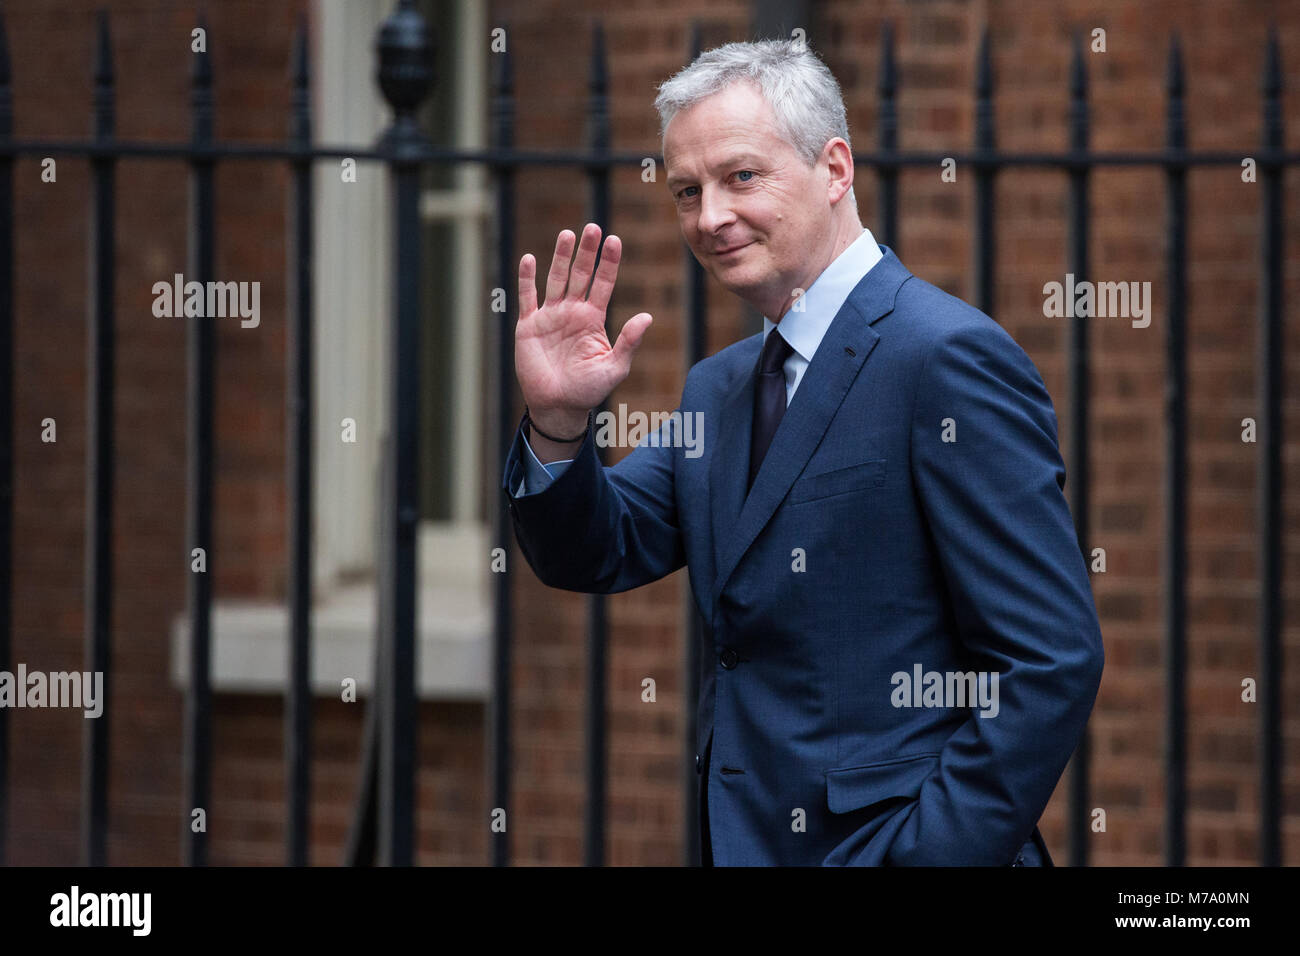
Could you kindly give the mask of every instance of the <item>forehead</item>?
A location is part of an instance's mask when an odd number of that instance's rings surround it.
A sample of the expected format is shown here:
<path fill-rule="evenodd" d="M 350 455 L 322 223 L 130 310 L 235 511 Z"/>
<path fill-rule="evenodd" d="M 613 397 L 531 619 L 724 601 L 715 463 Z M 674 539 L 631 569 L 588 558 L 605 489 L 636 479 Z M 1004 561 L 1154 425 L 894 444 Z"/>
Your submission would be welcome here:
<path fill-rule="evenodd" d="M 698 163 L 706 165 L 738 152 L 749 151 L 762 155 L 790 148 L 778 130 L 773 110 L 753 83 L 739 81 L 673 115 L 664 133 L 663 149 L 666 168 L 693 166 Z"/>

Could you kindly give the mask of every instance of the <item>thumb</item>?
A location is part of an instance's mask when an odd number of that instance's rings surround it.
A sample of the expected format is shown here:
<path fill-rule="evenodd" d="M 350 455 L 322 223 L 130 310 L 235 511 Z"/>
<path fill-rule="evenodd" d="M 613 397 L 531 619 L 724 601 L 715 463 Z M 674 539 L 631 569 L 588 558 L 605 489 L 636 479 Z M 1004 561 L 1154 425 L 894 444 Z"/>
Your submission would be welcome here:
<path fill-rule="evenodd" d="M 637 349 L 646 331 L 652 323 L 652 316 L 648 313 L 643 312 L 635 315 L 625 323 L 613 348 L 615 354 L 621 367 L 625 369 L 630 369 L 631 358 Z"/>

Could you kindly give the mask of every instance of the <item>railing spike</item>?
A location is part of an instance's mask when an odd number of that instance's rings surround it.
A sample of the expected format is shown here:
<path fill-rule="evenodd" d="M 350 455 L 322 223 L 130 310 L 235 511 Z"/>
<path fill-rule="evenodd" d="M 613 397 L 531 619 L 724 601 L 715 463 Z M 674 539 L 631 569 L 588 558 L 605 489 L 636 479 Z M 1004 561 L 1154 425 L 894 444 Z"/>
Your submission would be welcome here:
<path fill-rule="evenodd" d="M 1167 99 L 1167 144 L 1171 149 L 1182 150 L 1186 144 L 1186 137 L 1184 111 L 1184 75 L 1179 35 L 1175 31 L 1171 39 L 1166 83 Z"/>
<path fill-rule="evenodd" d="M 289 134 L 291 139 L 298 142 L 308 143 L 311 137 L 310 92 L 310 74 L 307 25 L 304 17 L 300 17 L 295 33 L 291 57 L 290 74 L 291 85 Z"/>
<path fill-rule="evenodd" d="M 307 89 L 309 82 L 309 59 L 308 36 L 306 18 L 303 14 L 299 19 L 295 30 L 291 66 L 291 76 L 294 87 L 300 89 Z"/>
<path fill-rule="evenodd" d="M 608 74 L 606 62 L 603 26 L 600 20 L 594 20 L 592 26 L 592 51 L 589 76 L 589 88 L 593 95 L 603 95 L 608 89 Z"/>
<path fill-rule="evenodd" d="M 1262 94 L 1268 98 L 1275 98 L 1280 96 L 1282 91 L 1282 73 L 1280 63 L 1280 53 L 1276 27 L 1271 25 L 1266 45 L 1264 75 L 1263 73 Z"/>
<path fill-rule="evenodd" d="M 986 25 L 982 32 L 976 65 L 975 114 L 975 145 L 977 149 L 990 150 L 994 148 L 994 132 L 992 99 L 993 87 L 993 71 L 989 33 Z"/>
<path fill-rule="evenodd" d="M 0 7 L 0 87 L 8 87 L 11 81 L 10 62 L 8 50 L 7 34 L 4 23 L 3 9 Z"/>
<path fill-rule="evenodd" d="M 597 20 L 592 23 L 591 40 L 591 54 L 589 66 L 588 135 L 588 143 L 594 151 L 608 151 L 610 140 L 608 98 L 608 74 L 606 62 L 603 25 Z"/>
<path fill-rule="evenodd" d="M 976 96 L 982 99 L 988 99 L 992 97 L 993 79 L 993 71 L 991 57 L 989 29 L 985 26 L 982 31 L 977 59 L 976 86 Z"/>
<path fill-rule="evenodd" d="M 96 53 L 94 69 L 94 82 L 96 86 L 112 86 L 114 79 L 109 23 L 109 13 L 107 9 L 101 7 L 97 12 L 97 36 Z"/>
<path fill-rule="evenodd" d="M 1171 37 L 1166 84 L 1167 95 L 1171 98 L 1183 98 L 1185 88 L 1180 39 L 1176 30 Z"/>
<path fill-rule="evenodd" d="M 894 50 L 893 28 L 891 22 L 887 22 L 882 26 L 881 41 L 882 46 L 881 55 L 881 64 L 878 83 L 878 94 L 885 99 L 892 99 L 896 93 L 897 80 Z"/>
<path fill-rule="evenodd" d="M 114 73 L 108 11 L 102 7 L 97 13 L 97 35 L 93 77 L 93 103 L 95 134 L 99 139 L 112 136 L 114 124 Z"/>
<path fill-rule="evenodd" d="M 205 14 L 201 12 L 195 21 L 197 29 L 202 30 L 204 35 L 204 47 L 203 51 L 195 53 L 192 62 L 191 79 L 192 87 L 196 89 L 203 89 L 210 88 L 212 83 L 212 73 L 209 44 L 210 38 Z"/>
<path fill-rule="evenodd" d="M 493 53 L 492 88 L 492 93 L 494 97 L 510 95 L 513 91 L 513 69 L 512 54 L 508 42 L 506 46 L 500 53 Z M 508 38 L 509 32 L 508 28 L 503 28 Z"/>
<path fill-rule="evenodd" d="M 1085 97 L 1087 92 L 1087 73 L 1084 61 L 1082 41 L 1077 31 L 1072 38 L 1072 55 L 1070 79 L 1070 95 L 1072 99 L 1081 99 Z"/>

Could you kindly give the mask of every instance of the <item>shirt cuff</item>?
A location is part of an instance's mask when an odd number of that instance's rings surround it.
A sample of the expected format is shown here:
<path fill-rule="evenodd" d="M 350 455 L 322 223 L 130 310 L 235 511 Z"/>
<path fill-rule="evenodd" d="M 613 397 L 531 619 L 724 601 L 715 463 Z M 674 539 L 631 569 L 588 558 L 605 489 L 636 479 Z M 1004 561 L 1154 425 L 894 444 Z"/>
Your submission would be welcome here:
<path fill-rule="evenodd" d="M 573 459 L 560 460 L 546 464 L 540 462 L 526 439 L 522 443 L 527 452 L 524 458 L 525 473 L 512 495 L 517 498 L 542 492 L 572 463 Z"/>

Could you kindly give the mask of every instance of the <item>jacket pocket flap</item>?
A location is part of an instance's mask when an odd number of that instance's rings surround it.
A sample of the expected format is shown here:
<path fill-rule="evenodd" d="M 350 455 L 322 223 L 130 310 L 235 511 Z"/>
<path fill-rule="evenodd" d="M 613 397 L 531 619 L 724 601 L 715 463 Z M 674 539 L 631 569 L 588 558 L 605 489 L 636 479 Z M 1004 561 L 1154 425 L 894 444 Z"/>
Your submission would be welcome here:
<path fill-rule="evenodd" d="M 875 459 L 800 478 L 792 486 L 787 499 L 788 505 L 882 485 L 884 480 L 885 459 Z"/>
<path fill-rule="evenodd" d="M 915 799 L 924 781 L 938 766 L 939 754 L 933 753 L 895 759 L 885 762 L 856 767 L 831 769 L 826 772 L 828 806 L 831 812 L 841 813 L 864 808 L 891 798 Z"/>

